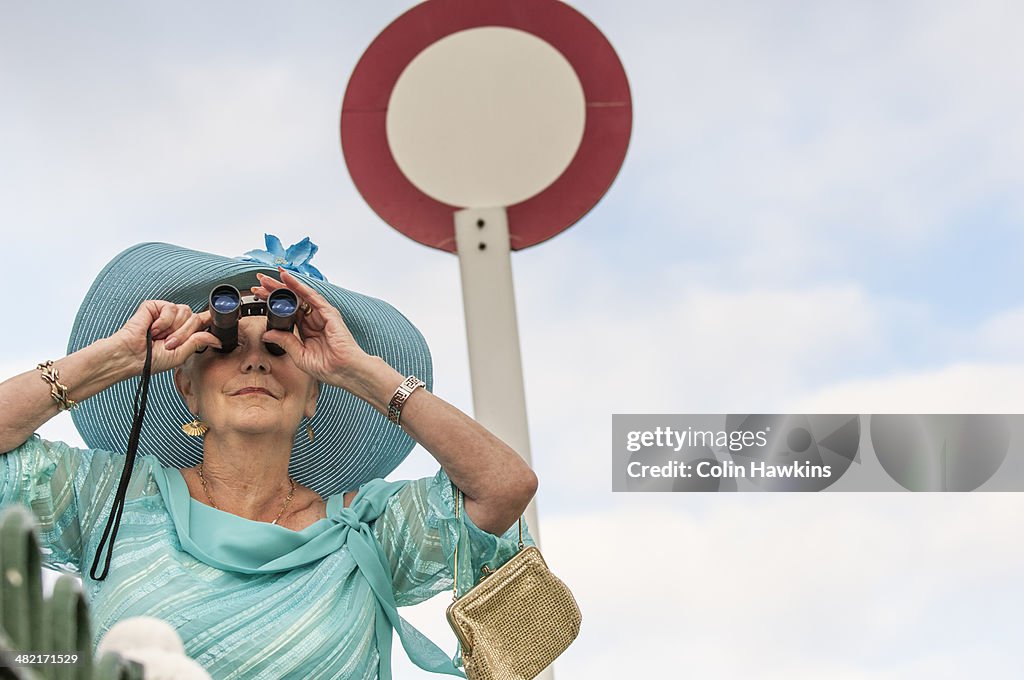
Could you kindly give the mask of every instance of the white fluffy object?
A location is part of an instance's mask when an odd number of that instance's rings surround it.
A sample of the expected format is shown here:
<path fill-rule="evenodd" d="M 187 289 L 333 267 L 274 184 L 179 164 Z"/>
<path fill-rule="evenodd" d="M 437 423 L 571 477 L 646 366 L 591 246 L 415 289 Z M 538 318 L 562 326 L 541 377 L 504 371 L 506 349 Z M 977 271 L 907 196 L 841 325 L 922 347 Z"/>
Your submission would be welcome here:
<path fill-rule="evenodd" d="M 98 656 L 111 651 L 145 666 L 145 680 L 211 680 L 209 674 L 197 663 L 185 655 L 182 641 L 173 627 L 161 620 L 150 617 L 134 617 L 117 622 L 104 636 L 97 647 Z"/>

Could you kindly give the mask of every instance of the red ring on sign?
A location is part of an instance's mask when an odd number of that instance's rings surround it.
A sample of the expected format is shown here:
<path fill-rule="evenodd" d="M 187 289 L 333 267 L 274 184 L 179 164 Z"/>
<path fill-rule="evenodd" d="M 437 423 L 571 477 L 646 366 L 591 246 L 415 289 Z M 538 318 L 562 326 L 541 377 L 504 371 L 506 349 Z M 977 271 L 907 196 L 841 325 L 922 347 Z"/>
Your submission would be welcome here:
<path fill-rule="evenodd" d="M 586 117 L 582 139 L 573 159 L 563 173 L 539 194 L 507 208 L 512 250 L 520 250 L 553 237 L 583 217 L 608 190 L 624 159 L 631 133 L 632 113 L 628 78 L 613 48 L 596 26 L 572 7 L 554 0 L 521 0 L 498 2 L 471 0 L 429 0 L 405 12 L 381 32 L 360 58 L 350 79 L 343 101 L 340 126 L 343 153 L 355 186 L 374 211 L 388 224 L 424 245 L 451 252 L 456 250 L 453 213 L 463 207 L 447 205 L 423 193 L 402 173 L 391 152 L 386 133 L 387 108 L 397 80 L 411 61 L 422 51 L 440 39 L 460 31 L 487 26 L 521 29 L 549 43 L 567 59 L 582 85 L 586 106 Z"/>

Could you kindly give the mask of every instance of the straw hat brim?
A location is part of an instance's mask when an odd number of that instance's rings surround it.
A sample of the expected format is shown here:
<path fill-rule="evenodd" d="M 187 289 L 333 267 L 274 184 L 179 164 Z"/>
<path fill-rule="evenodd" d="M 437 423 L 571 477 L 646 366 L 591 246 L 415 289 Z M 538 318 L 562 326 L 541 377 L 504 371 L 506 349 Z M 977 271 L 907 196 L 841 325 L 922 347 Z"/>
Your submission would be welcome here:
<path fill-rule="evenodd" d="M 243 292 L 257 284 L 256 272 L 275 274 L 273 267 L 192 250 L 164 243 L 141 243 L 120 253 L 101 271 L 88 292 L 75 319 L 68 346 L 69 354 L 118 331 L 145 300 L 154 299 L 189 305 L 196 312 L 206 309 L 212 286 L 229 282 Z M 310 443 L 303 427 L 294 439 L 289 469 L 294 479 L 327 497 L 389 474 L 404 460 L 416 442 L 368 404 L 338 387 L 321 384 L 316 413 L 311 422 L 316 438 Z M 432 364 L 425 338 L 411 322 L 388 303 L 300 274 L 295 275 L 326 298 L 341 314 L 357 343 L 369 354 L 381 357 L 404 376 L 415 375 L 432 387 Z M 167 467 L 182 468 L 199 464 L 203 451 L 201 438 L 185 436 L 180 427 L 193 417 L 173 384 L 172 370 L 152 376 L 138 455 L 154 455 Z M 83 402 L 71 413 L 75 424 L 89 448 L 125 453 L 132 423 L 132 403 L 139 377 L 120 382 Z"/>

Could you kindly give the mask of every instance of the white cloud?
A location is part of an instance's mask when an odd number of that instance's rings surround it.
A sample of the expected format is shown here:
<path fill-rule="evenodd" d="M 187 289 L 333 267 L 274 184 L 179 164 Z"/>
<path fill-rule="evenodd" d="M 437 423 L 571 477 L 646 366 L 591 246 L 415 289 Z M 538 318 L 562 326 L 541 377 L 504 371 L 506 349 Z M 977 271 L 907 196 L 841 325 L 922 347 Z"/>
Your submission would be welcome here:
<path fill-rule="evenodd" d="M 959 678 L 986 675 L 971 665 L 992 671 L 1009 669 L 1010 651 L 987 646 L 986 630 L 957 627 L 952 612 L 971 621 L 1012 614 L 1013 607 L 987 608 L 985 597 L 1020 597 L 1011 584 L 1024 564 L 1024 548 L 1008 540 L 1024 502 L 1013 494 L 929 495 L 898 494 L 734 496 L 658 495 L 658 509 L 639 507 L 633 495 L 617 497 L 603 509 L 570 518 L 552 518 L 545 524 L 548 563 L 574 590 L 585 617 L 580 639 L 557 667 L 569 677 L 710 677 L 811 678 L 924 677 L 925 670 L 945 667 L 938 677 Z M 958 643 L 956 653 L 925 640 L 933 634 Z"/>
<path fill-rule="evenodd" d="M 751 282 L 819 279 L 835 267 L 862 272 L 880 255 L 903 253 L 913 261 L 916 248 L 938 241 L 969 223 L 983 234 L 990 226 L 983 207 L 997 201 L 1003 214 L 1024 214 L 1024 204 L 1015 189 L 1022 179 L 1019 152 L 1024 141 L 1024 124 L 1013 112 L 1024 105 L 1024 88 L 1018 68 L 1022 49 L 1012 33 L 1022 9 L 1002 2 L 906 4 L 887 9 L 881 21 L 875 5 L 826 2 L 814 5 L 729 3 L 711 8 L 682 4 L 660 5 L 654 21 L 636 20 L 643 12 L 628 4 L 596 3 L 590 11 L 611 36 L 631 75 L 636 116 L 633 146 L 618 188 L 629 187 L 614 200 L 628 202 L 636 231 L 657 233 L 657 244 L 715 244 L 704 276 L 716 276 L 715 269 Z M 715 253 L 726 248 L 728 260 Z"/>
<path fill-rule="evenodd" d="M 1012 361 L 1021 357 L 1024 350 L 1024 306 L 1012 309 L 1006 310 L 991 317 L 982 324 L 971 339 L 978 349 L 995 356 L 1005 358 Z"/>
<path fill-rule="evenodd" d="M 649 299 L 637 294 L 613 272 L 564 284 L 550 260 L 523 278 L 520 290 L 521 330 L 534 458 L 541 480 L 540 513 L 547 503 L 561 507 L 570 494 L 586 504 L 611 489 L 609 459 L 612 413 L 779 413 L 788 395 L 801 392 L 846 374 L 848 364 L 866 361 L 886 351 L 884 320 L 866 294 L 857 285 L 821 286 L 798 289 L 726 290 L 671 287 L 671 276 Z M 588 271 L 586 251 L 578 253 L 574 265 Z"/>
<path fill-rule="evenodd" d="M 1024 409 L 1024 392 L 1020 389 L 1024 381 L 1024 363 L 956 363 L 930 370 L 892 374 L 871 378 L 846 380 L 794 399 L 787 408 L 787 412 L 808 413 L 1021 413 Z"/>

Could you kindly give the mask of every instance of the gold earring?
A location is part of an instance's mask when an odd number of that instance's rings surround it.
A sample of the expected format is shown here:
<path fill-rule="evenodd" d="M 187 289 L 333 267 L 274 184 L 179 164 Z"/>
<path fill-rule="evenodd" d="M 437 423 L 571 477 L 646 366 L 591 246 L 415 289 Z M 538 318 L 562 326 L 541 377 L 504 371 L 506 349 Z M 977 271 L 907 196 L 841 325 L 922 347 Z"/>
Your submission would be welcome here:
<path fill-rule="evenodd" d="M 198 417 L 194 417 L 192 421 L 181 426 L 182 431 L 187 435 L 193 437 L 200 437 L 206 434 L 209 428 L 206 424 L 198 419 Z"/>
<path fill-rule="evenodd" d="M 307 420 L 305 427 L 307 436 L 310 443 L 313 443 L 315 438 L 315 434 L 311 425 Z"/>

